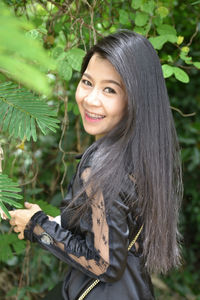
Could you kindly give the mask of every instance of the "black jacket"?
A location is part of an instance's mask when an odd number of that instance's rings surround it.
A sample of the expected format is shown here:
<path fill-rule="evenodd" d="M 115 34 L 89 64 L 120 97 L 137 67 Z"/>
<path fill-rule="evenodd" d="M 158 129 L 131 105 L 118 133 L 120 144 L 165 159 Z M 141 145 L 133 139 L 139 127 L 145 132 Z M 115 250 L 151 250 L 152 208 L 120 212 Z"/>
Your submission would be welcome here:
<path fill-rule="evenodd" d="M 152 286 L 150 277 L 144 266 L 142 251 L 142 235 L 138 240 L 139 249 L 136 250 L 135 244 L 128 252 L 128 246 L 138 231 L 141 225 L 138 219 L 133 219 L 128 207 L 124 204 L 122 195 L 121 193 L 115 201 L 109 211 L 109 214 L 105 214 L 105 200 L 102 195 L 96 199 L 84 217 L 81 217 L 77 226 L 70 226 L 69 221 L 73 213 L 73 209 L 68 210 L 64 209 L 61 213 L 61 225 L 53 221 L 49 221 L 48 217 L 41 211 L 36 213 L 31 219 L 24 233 L 26 238 L 39 244 L 61 260 L 67 263 L 70 267 L 63 284 L 63 298 L 69 300 L 77 300 L 84 291 L 95 279 L 99 279 L 100 283 L 86 296 L 87 300 L 96 300 L 100 299 L 113 300 L 150 300 L 154 299 Z M 85 170 L 90 167 L 90 163 L 86 162 L 81 170 L 77 171 L 69 186 L 68 192 L 65 201 L 67 205 L 79 189 L 83 182 L 81 176 Z M 78 200 L 77 205 L 84 201 L 84 197 Z"/>

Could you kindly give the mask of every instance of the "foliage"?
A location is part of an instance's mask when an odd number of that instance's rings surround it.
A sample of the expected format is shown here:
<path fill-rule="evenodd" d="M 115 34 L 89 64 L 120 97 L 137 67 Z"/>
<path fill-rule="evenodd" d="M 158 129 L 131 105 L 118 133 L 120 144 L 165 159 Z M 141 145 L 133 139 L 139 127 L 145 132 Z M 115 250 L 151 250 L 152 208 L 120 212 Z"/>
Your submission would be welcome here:
<path fill-rule="evenodd" d="M 0 173 L 0 207 L 9 219 L 10 217 L 10 215 L 8 211 L 3 202 L 7 203 L 17 208 L 21 208 L 22 207 L 21 204 L 20 204 L 12 199 L 10 198 L 21 199 L 23 197 L 15 192 L 20 192 L 20 189 L 18 188 L 18 184 L 14 182 L 6 175 L 4 175 Z M 0 219 L 1 221 L 1 216 Z"/>
<path fill-rule="evenodd" d="M 58 127 L 59 120 L 54 119 L 57 113 L 51 110 L 45 102 L 40 100 L 31 93 L 24 88 L 19 89 L 17 85 L 15 85 L 10 82 L 0 84 L 0 107 L 2 119 L 0 121 L 0 125 L 3 131 L 8 131 L 10 135 L 16 138 L 20 138 L 22 140 L 27 139 L 28 142 L 32 136 L 34 141 L 37 141 L 36 124 L 35 126 L 35 122 L 41 130 L 43 134 L 47 135 L 47 128 L 54 132 L 55 132 Z"/>
<path fill-rule="evenodd" d="M 16 234 L 12 233 L 12 234 L 0 236 L 0 261 L 4 261 L 5 262 L 14 257 L 13 253 L 14 254 L 19 254 L 25 249 L 25 245 L 26 245 L 24 241 L 21 241 L 18 239 Z M 13 247 L 14 253 L 12 250 Z"/>
<path fill-rule="evenodd" d="M 75 155 L 81 153 L 93 140 L 84 133 L 78 114 L 77 106 L 74 100 L 75 88 L 78 81 L 81 62 L 86 50 L 100 37 L 123 28 L 133 30 L 146 36 L 157 51 L 162 64 L 163 73 L 167 83 L 171 105 L 181 146 L 185 191 L 181 215 L 180 229 L 183 236 L 183 253 L 184 263 L 180 270 L 171 272 L 168 277 L 161 278 L 162 285 L 158 279 L 153 282 L 157 288 L 156 293 L 159 299 L 197 299 L 200 294 L 199 288 L 195 283 L 200 279 L 198 250 L 200 231 L 199 183 L 200 145 L 200 123 L 198 118 L 200 98 L 197 93 L 199 83 L 200 55 L 198 38 L 200 9 L 199 0 L 188 3 L 178 0 L 163 0 L 159 1 L 149 0 L 111 0 L 79 1 L 47 0 L 26 1 L 4 0 L 5 6 L 0 5 L 0 82 L 0 126 L 2 130 L 0 134 L 0 143 L 4 150 L 3 176 L 7 174 L 21 185 L 24 199 L 38 204 L 50 215 L 57 215 L 59 210 L 52 205 L 59 207 L 76 165 Z M 0 225 L 3 242 L 16 261 L 10 269 L 23 275 L 18 288 L 16 281 L 6 299 L 12 299 L 12 294 L 17 294 L 18 299 L 36 299 L 39 292 L 42 296 L 49 286 L 54 284 L 64 275 L 61 271 L 55 280 L 56 271 L 64 268 L 44 251 L 33 246 L 33 254 L 26 254 L 25 259 L 31 255 L 34 263 L 40 256 L 44 263 L 37 279 L 38 270 L 31 264 L 24 270 L 19 267 L 24 255 L 24 243 L 18 240 L 20 255 L 16 256 L 16 249 L 12 249 L 9 239 L 10 234 L 7 222 L 3 221 Z M 3 266 L 9 267 L 10 260 L 3 257 Z M 31 282 L 25 276 L 32 272 Z M 62 125 L 58 128 L 58 118 Z M 57 128 L 56 134 L 46 129 L 53 131 Z M 52 265 L 47 261 L 55 261 Z M 58 114 L 57 120 L 55 110 Z"/>
<path fill-rule="evenodd" d="M 44 51 L 41 44 L 37 41 L 29 37 L 29 35 L 25 34 L 25 30 L 30 30 L 34 26 L 24 18 L 15 18 L 14 13 L 1 3 L 0 4 L 0 40 L 1 44 L 0 51 L 0 64 L 1 72 L 9 76 L 9 77 L 22 83 L 38 92 L 41 92 L 49 95 L 51 90 L 50 86 L 49 86 L 47 77 L 45 74 L 49 68 L 53 67 L 53 62 L 47 55 Z"/>

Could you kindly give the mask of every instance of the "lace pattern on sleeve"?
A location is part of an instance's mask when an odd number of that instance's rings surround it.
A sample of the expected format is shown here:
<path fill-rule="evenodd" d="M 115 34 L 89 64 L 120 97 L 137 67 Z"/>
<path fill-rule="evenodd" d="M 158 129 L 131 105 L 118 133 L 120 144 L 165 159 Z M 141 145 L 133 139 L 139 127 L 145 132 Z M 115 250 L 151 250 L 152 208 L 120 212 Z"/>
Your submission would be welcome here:
<path fill-rule="evenodd" d="M 95 255 L 85 255 L 84 251 L 78 251 L 76 253 L 69 249 L 65 239 L 62 241 L 57 240 L 53 235 L 49 234 L 45 230 L 44 226 L 36 224 L 33 230 L 34 236 L 39 237 L 43 244 L 52 245 L 55 249 L 58 248 L 62 251 L 63 255 L 66 255 L 85 269 L 89 271 L 98 276 L 106 272 L 106 271 L 109 266 L 109 227 L 106 220 L 105 211 L 104 199 L 102 193 L 97 193 L 99 194 L 94 196 L 91 207 L 92 217 L 92 227 L 90 230 L 92 234 L 93 238 L 93 249 L 87 249 L 91 252 L 93 251 Z M 79 243 L 78 247 L 81 249 L 85 247 L 87 248 L 87 233 L 84 241 L 80 236 L 76 237 L 78 243 Z M 84 182 L 86 180 L 90 170 L 88 168 L 83 171 L 81 178 Z M 90 193 L 89 189 L 85 191 L 87 195 Z M 95 258 L 89 259 L 88 257 L 92 256 Z"/>
<path fill-rule="evenodd" d="M 100 193 L 94 197 L 92 203 L 92 230 L 94 238 L 94 247 L 101 258 L 97 261 L 93 259 L 88 260 L 83 256 L 77 257 L 76 255 L 70 254 L 69 255 L 73 260 L 80 264 L 85 268 L 95 274 L 98 275 L 105 273 L 109 265 L 109 230 L 105 215 L 105 208 L 104 201 L 102 193 Z M 83 171 L 82 176 L 83 181 L 86 181 L 89 175 L 90 171 L 89 167 Z M 65 251 L 64 244 L 60 243 L 56 243 L 58 247 Z M 89 189 L 86 192 L 88 196 L 90 192 Z"/>

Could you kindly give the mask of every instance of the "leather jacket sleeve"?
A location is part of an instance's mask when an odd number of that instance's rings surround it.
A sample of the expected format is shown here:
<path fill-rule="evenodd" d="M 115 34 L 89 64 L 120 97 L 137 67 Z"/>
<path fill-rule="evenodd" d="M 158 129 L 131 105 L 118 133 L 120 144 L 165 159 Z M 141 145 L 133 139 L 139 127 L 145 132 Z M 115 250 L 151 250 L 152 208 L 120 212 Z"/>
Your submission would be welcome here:
<path fill-rule="evenodd" d="M 124 204 L 120 196 L 113 204 L 110 210 L 109 214 L 104 215 L 104 201 L 103 195 L 90 211 L 90 223 L 87 219 L 81 218 L 80 223 L 80 229 L 79 233 L 63 227 L 54 221 L 50 221 L 47 216 L 42 210 L 33 215 L 24 232 L 25 238 L 26 238 L 33 242 L 37 242 L 44 248 L 63 261 L 93 278 L 97 278 L 105 282 L 113 282 L 120 279 L 125 269 L 128 250 L 127 251 L 129 240 L 129 229 L 127 219 L 128 208 Z"/>

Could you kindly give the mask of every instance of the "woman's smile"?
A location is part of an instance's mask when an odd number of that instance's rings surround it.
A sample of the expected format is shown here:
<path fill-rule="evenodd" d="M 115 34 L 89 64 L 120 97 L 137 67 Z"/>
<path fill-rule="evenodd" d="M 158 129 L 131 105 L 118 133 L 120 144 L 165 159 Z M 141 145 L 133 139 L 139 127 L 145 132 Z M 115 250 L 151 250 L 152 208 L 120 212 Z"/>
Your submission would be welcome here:
<path fill-rule="evenodd" d="M 86 121 L 91 122 L 97 122 L 102 120 L 106 117 L 104 115 L 100 115 L 100 114 L 93 113 L 86 111 L 85 112 L 85 117 Z"/>

